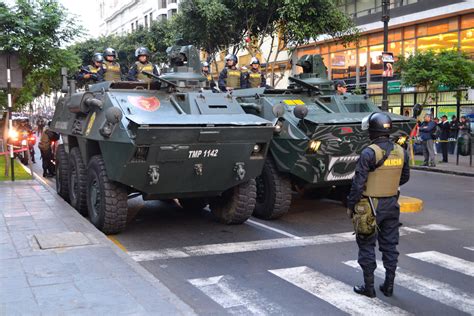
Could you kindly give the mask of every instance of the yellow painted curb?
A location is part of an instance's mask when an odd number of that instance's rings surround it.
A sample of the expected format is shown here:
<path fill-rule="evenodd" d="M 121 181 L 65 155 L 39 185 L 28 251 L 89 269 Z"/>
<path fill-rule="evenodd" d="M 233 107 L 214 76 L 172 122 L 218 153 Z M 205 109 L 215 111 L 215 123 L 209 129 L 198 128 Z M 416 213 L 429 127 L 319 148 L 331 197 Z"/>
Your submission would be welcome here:
<path fill-rule="evenodd" d="M 400 206 L 400 212 L 403 213 L 413 213 L 422 211 L 423 207 L 423 202 L 421 199 L 410 197 L 404 196 L 400 196 L 398 201 Z"/>
<path fill-rule="evenodd" d="M 110 235 L 106 237 L 110 240 L 122 250 L 122 251 L 127 252 L 128 252 L 127 250 L 114 236 Z"/>

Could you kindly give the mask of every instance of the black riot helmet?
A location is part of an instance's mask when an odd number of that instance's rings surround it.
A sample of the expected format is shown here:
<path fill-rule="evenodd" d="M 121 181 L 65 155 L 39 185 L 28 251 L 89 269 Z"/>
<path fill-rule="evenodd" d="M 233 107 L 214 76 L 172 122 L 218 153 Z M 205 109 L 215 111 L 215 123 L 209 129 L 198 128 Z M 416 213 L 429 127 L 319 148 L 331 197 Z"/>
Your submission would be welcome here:
<path fill-rule="evenodd" d="M 92 56 L 92 61 L 95 62 L 103 63 L 104 61 L 103 55 L 100 53 L 94 53 L 93 58 Z"/>
<path fill-rule="evenodd" d="M 386 113 L 378 112 L 374 112 L 362 120 L 362 130 L 368 130 L 370 138 L 373 139 L 383 136 L 389 136 L 391 132 L 392 128 L 392 121 L 390 117 Z"/>
<path fill-rule="evenodd" d="M 140 56 L 147 56 L 148 58 L 150 57 L 150 53 L 148 49 L 145 47 L 140 47 L 136 49 L 135 53 L 135 57 L 138 58 Z"/>
<path fill-rule="evenodd" d="M 110 48 L 106 48 L 103 54 L 104 57 L 109 56 L 114 56 L 114 58 L 117 58 L 117 54 L 115 50 L 114 49 L 109 47 Z"/>

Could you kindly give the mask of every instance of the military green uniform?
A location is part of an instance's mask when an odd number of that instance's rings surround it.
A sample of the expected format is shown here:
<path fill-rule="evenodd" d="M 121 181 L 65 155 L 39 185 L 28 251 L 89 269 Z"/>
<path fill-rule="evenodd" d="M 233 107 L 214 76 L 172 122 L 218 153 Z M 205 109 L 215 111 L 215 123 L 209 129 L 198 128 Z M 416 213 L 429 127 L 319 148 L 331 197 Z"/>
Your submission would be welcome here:
<path fill-rule="evenodd" d="M 104 80 L 107 81 L 121 81 L 121 68 L 120 64 L 116 62 L 104 61 L 103 65 L 104 73 Z"/>

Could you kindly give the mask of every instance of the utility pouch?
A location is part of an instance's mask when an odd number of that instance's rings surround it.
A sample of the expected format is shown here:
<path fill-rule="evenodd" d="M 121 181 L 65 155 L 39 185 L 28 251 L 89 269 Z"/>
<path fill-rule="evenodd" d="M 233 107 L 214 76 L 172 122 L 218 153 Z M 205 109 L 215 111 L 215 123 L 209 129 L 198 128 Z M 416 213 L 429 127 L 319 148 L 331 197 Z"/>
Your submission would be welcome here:
<path fill-rule="evenodd" d="M 377 228 L 376 219 L 374 215 L 375 210 L 372 210 L 370 202 L 367 198 L 363 198 L 355 205 L 355 209 L 352 220 L 354 228 L 356 235 L 363 235 L 367 236 L 371 235 L 375 233 Z"/>

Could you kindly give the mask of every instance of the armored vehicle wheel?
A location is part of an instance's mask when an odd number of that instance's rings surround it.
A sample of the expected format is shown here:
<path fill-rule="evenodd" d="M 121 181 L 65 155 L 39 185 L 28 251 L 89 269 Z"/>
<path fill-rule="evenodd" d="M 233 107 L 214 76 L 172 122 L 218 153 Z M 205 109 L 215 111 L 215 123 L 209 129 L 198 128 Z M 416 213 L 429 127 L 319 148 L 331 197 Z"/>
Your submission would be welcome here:
<path fill-rule="evenodd" d="M 209 204 L 206 199 L 200 198 L 185 198 L 187 199 L 182 198 L 184 199 L 179 199 L 179 201 L 182 207 L 187 210 L 194 211 L 199 211 L 203 209 Z"/>
<path fill-rule="evenodd" d="M 87 173 L 85 165 L 82 160 L 79 148 L 75 147 L 70 150 L 68 168 L 68 184 L 70 204 L 82 215 L 87 215 L 87 204 L 86 200 L 87 192 L 86 185 L 87 177 Z"/>
<path fill-rule="evenodd" d="M 288 212 L 291 202 L 291 181 L 287 176 L 278 172 L 273 159 L 269 158 L 266 161 L 261 175 L 256 178 L 257 188 L 257 193 L 256 206 L 253 215 L 259 218 L 266 219 L 274 219 L 282 216 Z"/>
<path fill-rule="evenodd" d="M 127 200 L 128 196 L 126 188 L 120 184 L 110 180 L 107 175 L 104 162 L 100 154 L 92 157 L 88 165 L 87 182 L 87 204 L 89 212 L 89 220 L 100 230 L 106 234 L 113 234 L 118 233 L 125 228 L 127 221 Z"/>
<path fill-rule="evenodd" d="M 227 224 L 240 224 L 246 221 L 252 214 L 255 207 L 256 189 L 256 184 L 254 178 L 248 181 L 226 191 L 219 197 L 212 200 L 210 207 L 212 212 L 220 222 Z"/>
<path fill-rule="evenodd" d="M 59 195 L 65 200 L 69 202 L 69 191 L 68 186 L 69 188 L 68 167 L 69 163 L 68 160 L 68 156 L 64 148 L 64 144 L 59 144 L 56 155 L 56 190 Z"/>

